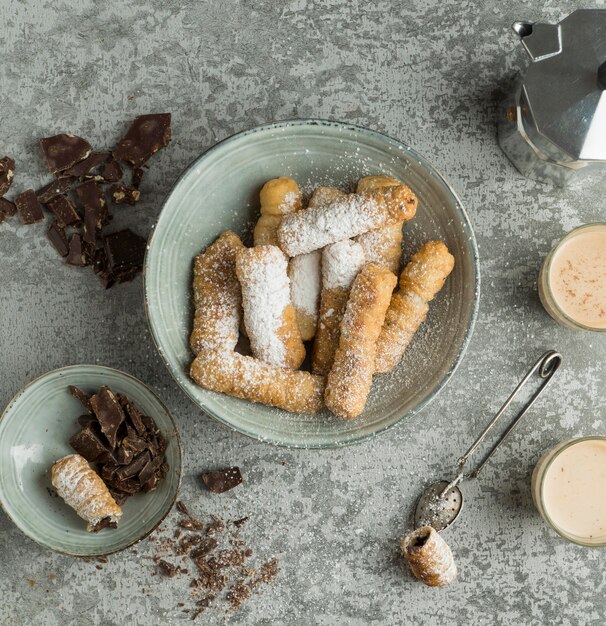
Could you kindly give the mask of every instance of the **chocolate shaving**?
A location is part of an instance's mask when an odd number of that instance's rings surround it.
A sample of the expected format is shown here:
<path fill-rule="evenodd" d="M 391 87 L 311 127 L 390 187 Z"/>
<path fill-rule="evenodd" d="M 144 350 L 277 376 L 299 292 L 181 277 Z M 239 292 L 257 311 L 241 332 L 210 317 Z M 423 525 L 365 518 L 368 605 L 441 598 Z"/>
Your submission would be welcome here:
<path fill-rule="evenodd" d="M 216 494 L 223 493 L 232 489 L 242 483 L 242 476 L 239 467 L 232 467 L 221 470 L 205 472 L 201 477 L 203 482 L 209 491 Z"/>
<path fill-rule="evenodd" d="M 0 159 L 0 197 L 6 194 L 10 188 L 14 177 L 15 165 L 15 161 L 11 158 L 7 156 Z"/>
<path fill-rule="evenodd" d="M 61 134 L 41 139 L 40 142 L 49 171 L 53 174 L 63 171 L 73 166 L 88 157 L 92 149 L 89 143 L 81 138 L 71 134 Z"/>
<path fill-rule="evenodd" d="M 43 208 L 33 190 L 29 189 L 17 196 L 15 200 L 15 204 L 21 220 L 24 225 L 32 224 L 43 220 L 44 218 Z"/>
<path fill-rule="evenodd" d="M 124 136 L 113 151 L 113 155 L 116 160 L 126 161 L 138 168 L 154 154 L 169 143 L 171 138 L 171 113 L 162 114 L 152 114 L 139 116 L 134 120 Z"/>

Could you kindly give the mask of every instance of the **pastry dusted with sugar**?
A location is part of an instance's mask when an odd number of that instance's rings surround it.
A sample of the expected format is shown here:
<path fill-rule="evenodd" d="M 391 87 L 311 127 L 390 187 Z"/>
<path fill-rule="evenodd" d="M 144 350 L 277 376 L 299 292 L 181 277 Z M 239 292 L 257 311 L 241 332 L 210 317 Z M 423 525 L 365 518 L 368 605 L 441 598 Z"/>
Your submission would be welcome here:
<path fill-rule="evenodd" d="M 348 194 L 338 188 L 326 186 L 320 186 L 315 189 L 309 199 L 308 208 L 312 208 L 324 205 L 337 200 L 346 198 Z"/>
<path fill-rule="evenodd" d="M 444 540 L 432 526 L 425 526 L 408 534 L 401 543 L 401 550 L 411 569 L 414 576 L 430 587 L 443 586 L 453 582 L 457 575 L 457 568 L 450 548 Z"/>
<path fill-rule="evenodd" d="M 51 469 L 51 481 L 59 496 L 83 519 L 87 522 L 87 531 L 94 532 L 106 527 L 115 527 L 122 515 L 121 507 L 115 502 L 103 480 L 96 474 L 83 457 L 74 453 L 55 462 Z"/>
<path fill-rule="evenodd" d="M 312 372 L 326 376 L 333 364 L 335 354 L 339 344 L 340 328 L 352 284 L 357 275 L 365 264 L 365 254 L 360 244 L 348 239 L 325 247 L 322 252 L 322 289 L 320 299 L 320 309 L 312 359 Z"/>
<path fill-rule="evenodd" d="M 330 201 L 284 217 L 278 229 L 278 239 L 281 249 L 289 256 L 307 253 L 335 242 L 350 238 L 380 227 L 411 219 L 416 212 L 417 200 L 416 195 L 405 185 L 399 184 L 392 186 L 382 187 L 363 193 L 350 194 L 342 198 L 338 197 Z"/>
<path fill-rule="evenodd" d="M 297 211 L 301 208 L 301 192 L 297 182 L 288 177 L 279 177 L 268 181 L 264 184 L 260 192 L 260 216 L 254 229 L 253 236 L 254 245 L 278 245 L 277 236 L 277 230 L 284 215 Z"/>
<path fill-rule="evenodd" d="M 291 300 L 296 312 L 297 324 L 303 341 L 311 340 L 315 336 L 318 317 L 321 285 L 321 251 L 316 251 L 290 258 L 288 268 L 288 275 L 290 280 Z"/>
<path fill-rule="evenodd" d="M 195 310 L 193 328 L 190 338 L 191 349 L 196 354 L 203 350 L 215 349 L 220 350 L 233 350 L 238 342 L 241 313 L 241 289 L 236 274 L 236 252 L 244 247 L 238 236 L 230 230 L 223 234 L 202 253 L 195 257 L 193 271 L 194 275 L 193 288 Z"/>
<path fill-rule="evenodd" d="M 252 357 L 242 355 L 234 352 L 228 353 L 209 351 L 200 354 L 191 364 L 190 375 L 197 384 L 208 389 L 269 406 L 277 407 L 291 412 L 306 413 L 315 413 L 322 408 L 325 379 L 305 371 L 294 371 L 272 366 Z"/>
<path fill-rule="evenodd" d="M 332 368 L 328 374 L 325 395 L 325 405 L 337 415 L 351 420 L 361 414 L 364 409 L 375 369 L 375 361 L 377 341 L 397 278 L 394 274 L 385 268 L 374 264 L 369 264 L 364 267 L 354 281 L 341 326 L 339 343 Z"/>
<path fill-rule="evenodd" d="M 381 227 L 358 236 L 356 240 L 364 250 L 367 262 L 372 262 L 386 267 L 394 273 L 398 271 L 402 252 L 402 228 L 405 221 L 401 221 Z M 392 177 L 381 175 L 362 177 L 358 182 L 356 189 L 356 193 L 366 193 L 382 187 L 389 187 L 400 183 Z"/>
<path fill-rule="evenodd" d="M 414 254 L 400 276 L 399 289 L 392 297 L 377 345 L 376 373 L 388 373 L 398 364 L 416 332 L 427 316 L 430 302 L 440 290 L 454 267 L 455 260 L 444 243 L 440 241 L 432 241 L 423 245 L 419 251 Z"/>
<path fill-rule="evenodd" d="M 297 323 L 296 313 L 290 299 L 290 282 L 287 272 L 288 260 L 278 247 L 267 245 L 240 249 L 236 255 L 236 272 L 241 286 L 244 322 L 254 356 L 270 365 L 291 369 L 298 369 L 305 357 L 305 350 Z"/>

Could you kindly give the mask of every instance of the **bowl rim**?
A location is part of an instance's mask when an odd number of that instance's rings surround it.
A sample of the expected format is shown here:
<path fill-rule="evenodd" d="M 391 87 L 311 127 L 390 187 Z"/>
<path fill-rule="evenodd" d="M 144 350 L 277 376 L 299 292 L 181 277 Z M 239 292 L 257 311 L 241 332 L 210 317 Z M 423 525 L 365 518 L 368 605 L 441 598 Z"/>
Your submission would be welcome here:
<path fill-rule="evenodd" d="M 120 552 L 138 543 L 153 533 L 166 518 L 173 508 L 178 496 L 181 487 L 183 470 L 183 450 L 179 432 L 176 421 L 164 403 L 155 392 L 145 383 L 128 372 L 112 367 L 94 364 L 80 363 L 65 366 L 50 370 L 37 376 L 15 393 L 0 415 L 0 423 L 5 419 L 16 402 L 36 383 L 49 376 L 72 370 L 78 370 L 84 367 L 94 368 L 101 371 L 110 371 L 139 384 L 157 401 L 168 416 L 172 425 L 179 457 L 179 463 L 176 469 L 177 475 L 177 482 L 175 492 L 170 501 L 170 505 L 150 530 L 121 547 L 106 551 L 84 554 L 54 547 L 45 543 L 30 535 L 11 514 L 7 507 L 3 503 L 5 499 L 0 488 L 0 509 L 11 521 L 21 533 L 39 545 L 60 554 L 80 558 L 90 558 L 102 556 L 106 556 Z"/>
<path fill-rule="evenodd" d="M 183 169 L 165 196 L 161 209 L 152 227 L 152 234 L 149 239 L 143 264 L 142 285 L 145 314 L 153 342 L 170 375 L 179 387 L 200 411 L 232 430 L 260 442 L 293 449 L 333 449 L 361 443 L 385 432 L 402 422 L 405 417 L 412 418 L 430 404 L 451 379 L 461 362 L 470 343 L 478 316 L 481 287 L 479 251 L 472 223 L 459 196 L 441 172 L 416 150 L 385 133 L 352 123 L 322 118 L 301 118 L 276 121 L 255 126 L 231 134 L 206 149 Z M 474 298 L 469 319 L 462 342 L 451 366 L 428 396 L 415 407 L 398 415 L 391 423 L 372 432 L 328 443 L 309 443 L 287 442 L 261 436 L 231 423 L 200 403 L 181 381 L 179 371 L 170 363 L 157 335 L 151 315 L 148 294 L 148 270 L 150 254 L 157 235 L 157 226 L 173 193 L 185 177 L 204 159 L 217 150 L 244 137 L 262 132 L 297 126 L 306 127 L 318 127 L 327 126 L 362 133 L 376 137 L 398 148 L 417 160 L 445 189 L 450 196 L 460 214 L 463 228 L 466 232 L 471 251 L 472 263 L 474 270 Z"/>

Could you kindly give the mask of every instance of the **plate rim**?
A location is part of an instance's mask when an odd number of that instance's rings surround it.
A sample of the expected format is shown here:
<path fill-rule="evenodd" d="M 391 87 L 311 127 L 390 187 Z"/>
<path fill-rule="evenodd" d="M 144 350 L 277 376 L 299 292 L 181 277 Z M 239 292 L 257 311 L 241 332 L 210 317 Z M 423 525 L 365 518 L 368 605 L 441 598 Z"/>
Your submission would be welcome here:
<path fill-rule="evenodd" d="M 402 422 L 405 417 L 413 417 L 429 405 L 449 382 L 461 363 L 470 343 L 478 316 L 481 291 L 481 272 L 479 251 L 472 222 L 458 194 L 440 171 L 415 149 L 385 133 L 353 123 L 321 118 L 291 118 L 254 126 L 231 134 L 209 147 L 191 161 L 181 172 L 165 196 L 159 213 L 152 227 L 152 233 L 147 246 L 143 265 L 142 286 L 145 315 L 154 345 L 171 377 L 182 391 L 200 411 L 231 430 L 257 441 L 281 447 L 297 449 L 328 449 L 339 448 L 362 443 L 386 432 Z M 340 441 L 336 440 L 329 443 L 305 443 L 280 441 L 258 435 L 227 421 L 207 407 L 202 405 L 180 380 L 179 372 L 171 365 L 161 345 L 151 318 L 148 294 L 148 274 L 150 254 L 157 235 L 157 226 L 173 193 L 183 180 L 199 163 L 213 152 L 232 142 L 259 132 L 268 131 L 297 126 L 308 127 L 317 127 L 328 126 L 375 136 L 395 146 L 419 161 L 427 171 L 441 183 L 451 195 L 462 218 L 463 227 L 468 235 L 475 277 L 474 284 L 474 298 L 471 309 L 471 313 L 461 345 L 452 365 L 429 395 L 415 407 L 398 415 L 393 422 L 374 431 Z"/>
<path fill-rule="evenodd" d="M 154 390 L 138 378 L 131 374 L 120 369 L 107 366 L 88 363 L 80 363 L 63 366 L 43 373 L 35 377 L 13 395 L 0 415 L 0 424 L 5 419 L 16 402 L 34 385 L 45 378 L 69 370 L 78 370 L 84 367 L 93 368 L 101 371 L 110 371 L 126 378 L 134 381 L 140 385 L 155 398 L 168 416 L 173 428 L 180 463 L 177 468 L 177 480 L 175 492 L 166 511 L 153 526 L 150 530 L 121 547 L 101 552 L 85 553 L 67 550 L 51 546 L 28 533 L 13 516 L 5 504 L 5 498 L 0 487 L 0 509 L 22 534 L 42 547 L 63 555 L 81 558 L 88 558 L 106 556 L 120 552 L 138 543 L 155 531 L 173 509 L 181 488 L 183 473 L 183 449 L 179 432 L 175 418 Z"/>

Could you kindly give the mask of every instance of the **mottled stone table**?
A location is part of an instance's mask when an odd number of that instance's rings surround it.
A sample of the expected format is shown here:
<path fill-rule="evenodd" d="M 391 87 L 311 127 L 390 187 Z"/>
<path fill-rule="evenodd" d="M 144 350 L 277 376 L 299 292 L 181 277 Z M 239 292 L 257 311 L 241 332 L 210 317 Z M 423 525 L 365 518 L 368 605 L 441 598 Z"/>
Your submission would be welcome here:
<path fill-rule="evenodd" d="M 135 114 L 164 110 L 173 112 L 174 143 L 152 160 L 139 206 L 117 211 L 116 225 L 136 223 L 139 231 L 149 231 L 176 176 L 194 158 L 220 138 L 267 121 L 301 117 L 321 117 L 350 121 L 386 132 L 426 155 L 458 190 L 474 224 L 481 254 L 482 288 L 479 318 L 467 355 L 449 385 L 424 412 L 372 441 L 340 450 L 302 451 L 274 448 L 235 434 L 200 413 L 172 382 L 151 341 L 143 311 L 140 279 L 104 293 L 90 273 L 63 266 L 42 236 L 42 226 L 23 227 L 14 222 L 0 226 L 0 405 L 4 406 L 19 389 L 38 374 L 70 363 L 95 362 L 128 370 L 156 389 L 179 421 L 185 447 L 183 497 L 200 512 L 250 516 L 257 554 L 279 557 L 282 569 L 278 580 L 233 615 L 209 609 L 203 623 L 258 624 L 603 624 L 606 618 L 603 552 L 567 545 L 542 523 L 532 504 L 529 487 L 531 468 L 544 449 L 562 438 L 605 431 L 606 337 L 563 330 L 544 313 L 537 296 L 536 279 L 541 260 L 558 237 L 580 223 L 604 218 L 604 196 L 599 177 L 560 190 L 521 178 L 500 151 L 495 140 L 495 108 L 510 77 L 526 60 L 509 27 L 516 18 L 559 20 L 580 2 L 376 1 L 198 2 L 173 0 L 50 2 L 0 2 L 0 120 L 0 153 L 14 155 L 20 167 L 14 188 L 37 187 L 46 179 L 36 143 L 38 137 L 67 130 L 87 136 L 96 146 L 110 146 Z M 0 511 L 0 625 L 167 624 L 188 620 L 175 605 L 187 591 L 184 580 L 152 577 L 151 543 L 112 557 L 103 568 L 45 551 L 23 536 Z M 444 534 L 456 553 L 461 573 L 457 584 L 440 591 L 424 588 L 408 575 L 397 559 L 397 543 L 407 526 L 411 505 L 427 478 L 443 476 L 533 360 L 549 347 L 561 350 L 566 361 L 558 382 L 487 468 L 481 480 L 468 485 L 464 519 Z M 202 469 L 235 463 L 244 467 L 248 485 L 217 501 L 201 490 L 196 477 Z"/>

